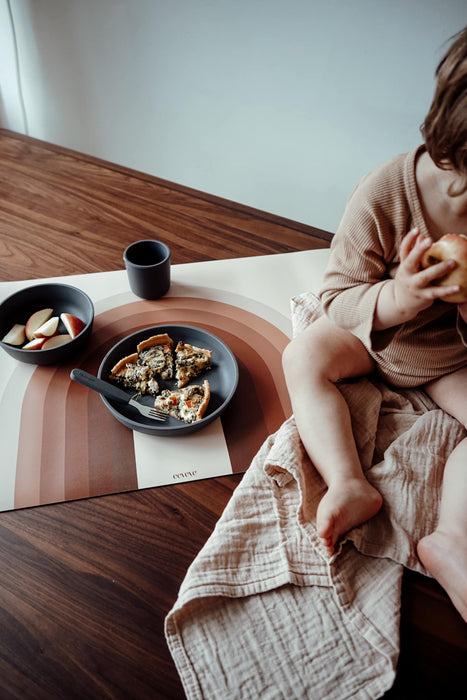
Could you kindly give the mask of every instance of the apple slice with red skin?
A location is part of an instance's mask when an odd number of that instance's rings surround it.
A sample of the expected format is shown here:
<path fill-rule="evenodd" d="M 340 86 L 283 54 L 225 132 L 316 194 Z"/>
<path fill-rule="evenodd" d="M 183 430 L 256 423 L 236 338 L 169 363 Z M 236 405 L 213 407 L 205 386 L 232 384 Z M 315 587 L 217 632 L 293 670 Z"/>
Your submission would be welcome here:
<path fill-rule="evenodd" d="M 37 338 L 34 338 L 23 346 L 21 349 L 24 350 L 37 350 L 42 349 L 42 348 L 46 341 L 46 337 L 41 337 Z"/>
<path fill-rule="evenodd" d="M 32 314 L 28 319 L 25 326 L 25 332 L 27 339 L 31 341 L 34 337 L 35 331 L 47 321 L 52 316 L 53 310 L 52 308 L 45 308 L 37 311 Z"/>
<path fill-rule="evenodd" d="M 44 337 L 48 338 L 57 334 L 59 321 L 59 316 L 53 316 L 44 323 L 36 330 L 34 332 L 34 338 Z"/>
<path fill-rule="evenodd" d="M 22 345 L 26 340 L 25 331 L 25 325 L 19 324 L 15 324 L 5 336 L 3 337 L 2 342 L 6 343 L 11 345 L 18 346 Z"/>
<path fill-rule="evenodd" d="M 61 313 L 60 318 L 71 338 L 75 338 L 84 328 L 85 324 L 81 319 L 69 313 Z"/>
<path fill-rule="evenodd" d="M 65 343 L 70 341 L 73 338 L 68 334 L 58 334 L 60 335 L 55 335 L 51 337 L 47 338 L 42 346 L 42 350 L 45 350 L 60 346 Z"/>

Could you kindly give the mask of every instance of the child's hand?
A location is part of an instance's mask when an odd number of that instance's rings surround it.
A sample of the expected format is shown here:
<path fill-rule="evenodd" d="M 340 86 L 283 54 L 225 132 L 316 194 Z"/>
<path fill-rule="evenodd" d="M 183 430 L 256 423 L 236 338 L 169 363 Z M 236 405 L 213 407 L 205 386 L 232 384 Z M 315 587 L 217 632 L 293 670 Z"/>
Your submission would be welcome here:
<path fill-rule="evenodd" d="M 456 263 L 452 260 L 447 260 L 434 265 L 424 270 L 421 269 L 421 260 L 425 251 L 432 245 L 432 240 L 420 234 L 418 229 L 413 229 L 403 239 L 400 250 L 400 264 L 394 279 L 394 301 L 401 315 L 401 320 L 408 320 L 415 317 L 420 311 L 430 306 L 435 299 L 441 299 L 459 291 L 459 286 L 440 287 L 433 284 L 435 280 L 442 277 L 455 267 Z"/>

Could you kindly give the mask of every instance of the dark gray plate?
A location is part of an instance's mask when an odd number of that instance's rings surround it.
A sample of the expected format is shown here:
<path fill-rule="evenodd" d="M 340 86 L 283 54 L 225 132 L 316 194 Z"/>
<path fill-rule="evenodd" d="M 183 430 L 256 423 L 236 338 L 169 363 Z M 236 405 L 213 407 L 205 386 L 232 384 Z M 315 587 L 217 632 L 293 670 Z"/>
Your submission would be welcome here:
<path fill-rule="evenodd" d="M 234 394 L 237 387 L 239 374 L 237 362 L 234 355 L 227 345 L 216 336 L 199 328 L 182 325 L 159 325 L 140 330 L 119 341 L 105 356 L 98 370 L 98 376 L 107 381 L 112 367 L 122 358 L 135 352 L 138 343 L 153 335 L 167 333 L 173 339 L 175 344 L 180 340 L 194 345 L 212 350 L 212 368 L 191 380 L 190 384 L 201 384 L 207 378 L 211 389 L 211 398 L 204 418 L 189 425 L 169 416 L 165 422 L 159 422 L 144 417 L 131 407 L 102 397 L 104 403 L 116 419 L 132 430 L 160 436 L 176 436 L 189 434 L 201 429 L 221 415 L 228 405 Z M 176 380 L 158 381 L 161 389 L 176 389 Z M 155 400 L 149 396 L 144 396 L 137 400 L 152 406 Z M 128 391 L 129 398 L 132 392 Z"/>

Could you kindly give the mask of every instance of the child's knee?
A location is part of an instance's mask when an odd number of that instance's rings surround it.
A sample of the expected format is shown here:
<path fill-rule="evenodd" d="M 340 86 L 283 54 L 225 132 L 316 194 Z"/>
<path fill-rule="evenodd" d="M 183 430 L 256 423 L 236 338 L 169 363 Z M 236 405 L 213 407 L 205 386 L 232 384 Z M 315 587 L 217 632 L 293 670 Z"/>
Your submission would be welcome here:
<path fill-rule="evenodd" d="M 305 371 L 307 376 L 326 373 L 326 369 L 329 363 L 332 364 L 330 354 L 324 350 L 322 335 L 318 333 L 311 327 L 293 339 L 286 347 L 282 356 L 282 360 L 284 372 L 287 378 L 292 378 L 297 377 L 299 381 L 303 376 Z"/>
<path fill-rule="evenodd" d="M 283 366 L 286 379 L 289 384 L 303 383 L 304 377 L 311 381 L 330 381 L 334 383 L 341 379 L 369 374 L 373 368 L 373 363 L 364 347 L 349 332 L 338 329 L 328 322 L 320 324 L 318 320 L 305 331 L 292 340 L 285 349 L 283 355 Z"/>
<path fill-rule="evenodd" d="M 297 338 L 292 339 L 285 348 L 282 355 L 282 364 L 284 372 L 287 377 L 291 372 L 298 362 L 300 362 L 300 354 L 301 356 L 300 344 Z"/>

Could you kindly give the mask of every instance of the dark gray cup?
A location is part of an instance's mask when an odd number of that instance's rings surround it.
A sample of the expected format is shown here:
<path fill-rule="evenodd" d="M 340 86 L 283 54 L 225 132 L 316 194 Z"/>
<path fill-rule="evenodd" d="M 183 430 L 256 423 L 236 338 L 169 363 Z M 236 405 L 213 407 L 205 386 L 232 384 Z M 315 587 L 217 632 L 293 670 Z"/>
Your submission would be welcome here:
<path fill-rule="evenodd" d="M 127 272 L 131 290 L 139 297 L 150 300 L 157 299 L 163 296 L 168 290 L 170 286 L 170 249 L 162 242 L 154 240 L 140 240 L 129 245 L 124 252 L 123 258 Z"/>

